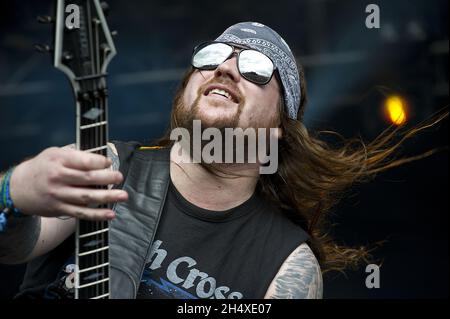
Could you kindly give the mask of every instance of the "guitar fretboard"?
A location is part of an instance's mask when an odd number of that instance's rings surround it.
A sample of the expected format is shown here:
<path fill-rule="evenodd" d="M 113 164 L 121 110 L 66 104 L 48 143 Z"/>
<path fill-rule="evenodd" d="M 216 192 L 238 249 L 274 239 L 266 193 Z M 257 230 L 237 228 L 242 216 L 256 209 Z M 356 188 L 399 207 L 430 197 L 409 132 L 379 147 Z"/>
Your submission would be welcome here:
<path fill-rule="evenodd" d="M 78 267 L 78 271 L 76 275 L 76 280 L 75 297 L 78 299 L 98 299 L 109 298 L 109 254 L 108 237 L 109 223 L 106 221 L 94 222 L 96 221 L 77 220 L 76 248 L 76 263 Z M 107 113 L 107 100 L 105 91 L 98 91 L 84 93 L 84 97 L 80 98 L 78 103 L 77 120 L 77 140 L 80 150 L 105 156 L 107 155 L 108 128 Z M 93 208 L 103 207 L 107 207 L 107 205 L 97 205 Z M 97 186 L 93 188 L 106 188 L 106 186 Z"/>

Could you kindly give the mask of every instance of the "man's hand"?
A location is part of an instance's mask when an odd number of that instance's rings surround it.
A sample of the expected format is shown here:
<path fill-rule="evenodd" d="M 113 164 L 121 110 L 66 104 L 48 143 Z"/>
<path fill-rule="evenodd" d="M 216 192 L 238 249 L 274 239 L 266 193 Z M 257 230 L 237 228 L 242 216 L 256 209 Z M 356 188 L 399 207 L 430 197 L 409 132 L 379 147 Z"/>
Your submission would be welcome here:
<path fill-rule="evenodd" d="M 33 214 L 48 217 L 55 217 L 63 215 L 89 220 L 106 220 L 114 218 L 114 213 L 111 209 L 87 207 L 90 204 L 104 204 L 128 200 L 128 194 L 122 190 L 100 189 L 91 188 L 90 186 L 116 184 L 120 183 L 124 176 L 119 172 L 110 170 L 111 160 L 101 155 L 84 152 L 67 147 L 61 148 L 53 147 L 45 150 L 33 158 L 22 163 L 15 168 L 11 177 L 10 186 L 10 194 L 15 206 L 24 214 Z"/>

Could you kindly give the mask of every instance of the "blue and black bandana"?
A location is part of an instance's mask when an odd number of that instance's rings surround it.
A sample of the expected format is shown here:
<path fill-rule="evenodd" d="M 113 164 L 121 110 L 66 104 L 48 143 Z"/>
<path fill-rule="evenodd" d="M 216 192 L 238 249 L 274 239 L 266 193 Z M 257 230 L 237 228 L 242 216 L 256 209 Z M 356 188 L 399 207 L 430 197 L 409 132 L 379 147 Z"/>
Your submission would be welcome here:
<path fill-rule="evenodd" d="M 242 22 L 234 25 L 225 30 L 215 41 L 226 42 L 226 43 L 242 45 L 260 52 L 269 57 L 274 63 L 278 71 L 282 83 L 286 111 L 290 119 L 297 119 L 297 114 L 299 109 L 301 96 L 299 74 L 294 56 L 285 40 L 276 32 L 267 26 L 256 22 Z"/>

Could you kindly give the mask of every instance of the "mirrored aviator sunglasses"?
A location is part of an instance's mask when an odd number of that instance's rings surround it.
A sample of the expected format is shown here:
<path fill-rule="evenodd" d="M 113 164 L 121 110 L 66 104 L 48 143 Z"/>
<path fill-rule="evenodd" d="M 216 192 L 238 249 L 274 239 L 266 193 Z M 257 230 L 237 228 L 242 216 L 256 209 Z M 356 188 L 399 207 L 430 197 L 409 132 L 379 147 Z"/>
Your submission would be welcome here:
<path fill-rule="evenodd" d="M 242 51 L 235 53 L 235 48 L 230 44 L 219 42 L 207 42 L 201 44 L 194 48 L 194 50 L 191 63 L 193 67 L 202 70 L 213 70 L 228 59 L 235 54 L 237 55 L 237 67 L 242 77 L 256 84 L 261 85 L 267 84 L 271 79 L 275 69 L 274 64 L 271 59 L 262 53 L 252 49 L 242 49 Z"/>

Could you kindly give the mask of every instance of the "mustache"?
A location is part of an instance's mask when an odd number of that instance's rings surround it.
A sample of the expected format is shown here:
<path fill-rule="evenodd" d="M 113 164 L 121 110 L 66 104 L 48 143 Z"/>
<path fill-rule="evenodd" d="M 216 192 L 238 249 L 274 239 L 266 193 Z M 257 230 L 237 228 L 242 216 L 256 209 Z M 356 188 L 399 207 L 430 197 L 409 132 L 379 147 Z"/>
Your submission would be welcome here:
<path fill-rule="evenodd" d="M 200 97 L 204 94 L 209 86 L 218 84 L 226 86 L 233 90 L 239 102 L 239 104 L 243 104 L 245 101 L 245 99 L 242 93 L 236 85 L 235 82 L 230 79 L 226 77 L 220 76 L 222 77 L 214 77 L 210 80 L 204 84 L 200 86 L 197 92 L 197 96 Z"/>

